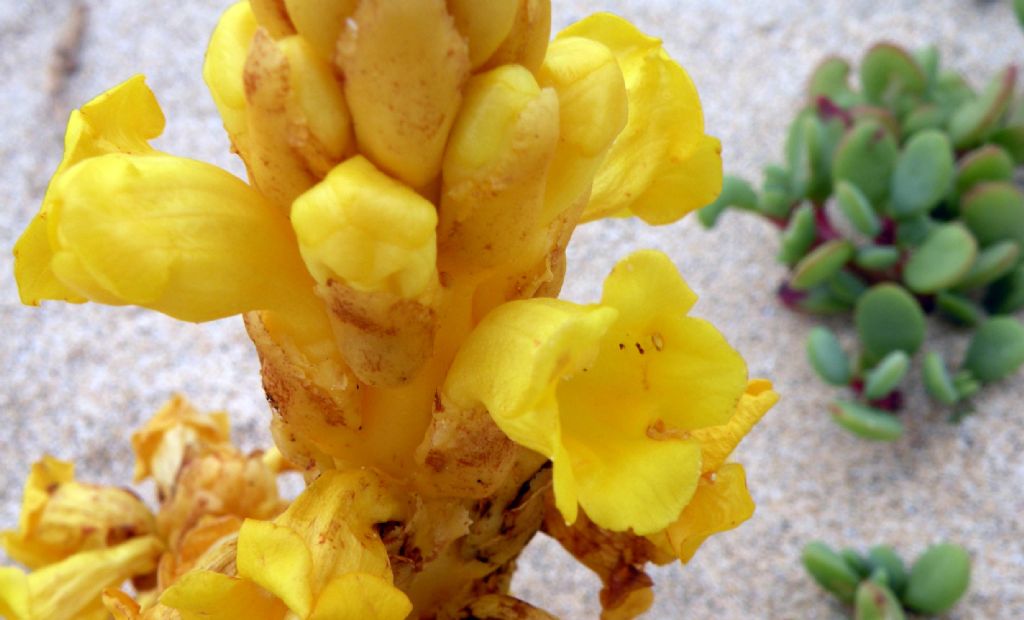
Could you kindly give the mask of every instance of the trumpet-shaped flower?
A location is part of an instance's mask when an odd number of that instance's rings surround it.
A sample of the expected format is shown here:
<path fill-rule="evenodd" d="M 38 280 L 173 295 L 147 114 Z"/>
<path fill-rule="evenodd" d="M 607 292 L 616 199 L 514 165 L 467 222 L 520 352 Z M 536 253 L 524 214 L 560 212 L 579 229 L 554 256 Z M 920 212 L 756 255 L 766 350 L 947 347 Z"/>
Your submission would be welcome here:
<path fill-rule="evenodd" d="M 636 215 L 651 224 L 666 224 L 677 220 L 687 213 L 710 203 L 721 192 L 722 174 L 720 144 L 717 139 L 704 134 L 704 119 L 697 90 L 685 70 L 670 58 L 659 40 L 645 35 L 630 23 L 614 15 L 604 13 L 593 15 L 563 30 L 558 37 L 579 37 L 599 42 L 611 49 L 618 61 L 625 79 L 629 103 L 629 121 L 617 139 L 595 179 L 593 193 L 583 217 L 585 221 L 611 216 Z"/>
<path fill-rule="evenodd" d="M 255 309 L 295 307 L 295 296 L 310 295 L 312 282 L 303 267 L 285 216 L 241 180 L 211 165 L 163 154 L 147 145 L 162 131 L 163 117 L 157 102 L 140 77 L 135 77 L 92 101 L 70 117 L 63 160 L 47 191 L 42 208 L 15 247 L 15 274 L 25 302 L 36 303 L 43 299 L 91 300 L 114 305 L 132 304 L 149 307 L 184 320 L 206 321 Z"/>
<path fill-rule="evenodd" d="M 86 484 L 74 480 L 74 464 L 47 456 L 33 465 L 25 485 L 18 530 L 0 532 L 0 543 L 11 558 L 33 569 L 53 564 L 82 551 L 111 547 L 133 538 L 147 535 L 155 530 L 154 518 L 149 509 L 136 495 L 126 489 Z"/>
<path fill-rule="evenodd" d="M 727 422 L 744 390 L 746 364 L 709 323 L 685 315 L 697 300 L 665 255 L 643 250 L 620 262 L 606 281 L 601 304 L 581 307 L 567 302 L 535 299 L 509 303 L 491 312 L 467 339 L 452 365 L 444 387 L 444 396 L 463 408 L 483 404 L 501 429 L 514 440 L 553 459 L 556 504 L 568 522 L 575 521 L 578 503 L 596 523 L 613 531 L 631 529 L 640 534 L 658 532 L 677 518 L 696 491 L 701 473 L 701 444 L 685 434 Z M 668 436 L 661 430 L 678 430 L 681 436 Z"/>
<path fill-rule="evenodd" d="M 384 487 L 380 478 L 370 472 L 353 470 L 345 472 L 326 472 L 310 485 L 281 516 L 273 521 L 246 520 L 237 537 L 236 576 L 199 567 L 183 576 L 160 596 L 160 604 L 178 610 L 184 620 L 203 618 L 248 618 L 282 620 L 285 616 L 309 619 L 405 618 L 413 607 L 406 596 L 393 585 L 387 553 L 373 526 L 402 516 L 406 508 Z"/>

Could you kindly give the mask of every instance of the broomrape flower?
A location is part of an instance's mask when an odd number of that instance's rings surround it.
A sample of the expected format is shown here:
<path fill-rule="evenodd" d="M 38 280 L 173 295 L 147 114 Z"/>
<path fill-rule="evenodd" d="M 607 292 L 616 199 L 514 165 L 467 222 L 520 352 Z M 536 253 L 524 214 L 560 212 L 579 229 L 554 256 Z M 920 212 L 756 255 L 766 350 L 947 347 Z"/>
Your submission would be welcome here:
<path fill-rule="evenodd" d="M 767 382 L 747 382 L 745 363 L 710 324 L 687 315 L 696 298 L 664 255 L 642 251 L 622 261 L 608 278 L 600 304 L 583 306 L 555 300 L 565 275 L 565 250 L 578 223 L 634 215 L 652 224 L 667 224 L 714 199 L 721 187 L 720 144 L 706 133 L 697 89 L 658 41 L 613 15 L 595 14 L 550 39 L 551 4 L 544 0 L 317 0 L 247 0 L 228 8 L 212 35 L 202 71 L 232 145 L 247 166 L 247 183 L 215 167 L 158 151 L 149 145 L 164 129 L 164 116 L 142 77 L 131 78 L 71 114 L 61 161 L 38 212 L 15 247 L 15 273 L 23 303 L 56 300 L 142 306 L 188 322 L 242 315 L 260 358 L 277 453 L 243 456 L 228 443 L 225 419 L 201 416 L 176 400 L 134 438 L 137 478 L 153 476 L 161 499 L 155 529 L 170 548 L 161 558 L 157 586 L 138 602 L 108 590 L 105 604 L 120 617 L 238 617 L 349 617 L 338 614 L 455 615 L 482 609 L 526 609 L 505 595 L 515 556 L 542 524 L 548 494 L 568 533 L 579 524 L 657 559 L 689 558 L 706 536 L 736 525 L 753 511 L 741 467 L 722 461 L 775 399 Z M 282 514 L 273 475 L 283 467 L 301 470 L 311 487 Z M 317 545 L 312 535 L 338 531 L 337 544 Z M 386 501 L 396 514 L 383 514 L 360 494 Z M 609 583 L 614 565 L 596 571 Z M 633 602 L 619 612 L 640 613 Z"/>

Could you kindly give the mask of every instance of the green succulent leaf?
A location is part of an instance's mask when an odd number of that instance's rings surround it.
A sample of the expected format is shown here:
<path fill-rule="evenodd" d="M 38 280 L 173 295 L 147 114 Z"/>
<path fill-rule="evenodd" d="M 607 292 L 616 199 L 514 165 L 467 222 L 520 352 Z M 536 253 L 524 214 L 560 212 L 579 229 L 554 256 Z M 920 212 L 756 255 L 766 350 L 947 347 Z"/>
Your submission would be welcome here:
<path fill-rule="evenodd" d="M 781 220 L 785 219 L 788 215 L 792 206 L 795 201 L 791 193 L 791 179 L 787 170 L 777 165 L 769 165 L 764 168 L 764 180 L 757 207 L 758 211 L 771 218 Z"/>
<path fill-rule="evenodd" d="M 891 352 L 900 350 L 910 355 L 917 351 L 923 341 L 925 332 L 925 322 L 924 315 L 916 299 L 900 286 L 892 283 L 883 283 L 874 286 L 859 299 L 855 313 L 855 322 L 868 363 L 879 360 Z"/>
<path fill-rule="evenodd" d="M 836 298 L 848 304 L 852 307 L 863 293 L 868 289 L 867 284 L 859 277 L 847 270 L 841 270 L 828 280 L 827 284 L 829 292 Z"/>
<path fill-rule="evenodd" d="M 723 179 L 723 185 L 721 193 L 714 202 L 698 211 L 698 219 L 705 228 L 713 228 L 721 214 L 731 207 L 752 211 L 756 209 L 758 200 L 757 194 L 749 183 L 743 179 L 727 174 Z"/>
<path fill-rule="evenodd" d="M 1013 158 L 1017 165 L 1024 165 L 1024 125 L 1012 125 L 1014 126 L 1005 127 L 994 132 L 991 137 L 991 142 L 1004 148 Z"/>
<path fill-rule="evenodd" d="M 969 398 L 979 391 L 982 385 L 969 370 L 962 370 L 954 376 L 953 381 L 955 387 L 961 400 Z"/>
<path fill-rule="evenodd" d="M 985 314 L 981 307 L 965 296 L 955 293 L 945 291 L 936 295 L 936 305 L 939 312 L 955 324 L 971 327 L 976 326 L 985 320 Z"/>
<path fill-rule="evenodd" d="M 858 249 L 853 262 L 859 267 L 872 271 L 881 271 L 889 268 L 898 263 L 901 257 L 901 253 L 898 248 L 891 246 L 868 245 Z"/>
<path fill-rule="evenodd" d="M 895 138 L 898 143 L 902 141 L 902 127 L 900 121 L 888 108 L 879 106 L 867 105 L 854 106 L 850 111 L 855 121 L 855 122 L 866 121 L 874 121 L 878 123 L 890 133 Z"/>
<path fill-rule="evenodd" d="M 940 64 L 940 54 L 938 48 L 934 45 L 929 45 L 913 51 L 913 56 L 915 60 L 925 74 L 928 85 L 932 85 L 938 80 Z"/>
<path fill-rule="evenodd" d="M 927 391 L 934 399 L 946 405 L 954 405 L 960 398 L 959 393 L 942 358 L 938 353 L 929 351 L 924 357 L 922 364 L 923 381 Z"/>
<path fill-rule="evenodd" d="M 840 555 L 851 569 L 863 578 L 869 577 L 871 571 L 871 567 L 866 558 L 862 556 L 859 552 L 851 548 L 845 548 L 840 551 Z"/>
<path fill-rule="evenodd" d="M 1021 254 L 1021 247 L 1017 242 L 1007 240 L 998 242 L 985 248 L 977 257 L 971 268 L 957 284 L 957 290 L 969 291 L 989 284 L 1002 277 L 1015 267 Z"/>
<path fill-rule="evenodd" d="M 802 562 L 810 575 L 822 588 L 831 593 L 844 602 L 852 602 L 860 577 L 857 573 L 852 570 L 842 557 L 821 541 L 814 541 L 805 546 L 801 555 Z"/>
<path fill-rule="evenodd" d="M 843 349 L 834 333 L 826 327 L 819 326 L 812 329 L 808 337 L 806 348 L 808 357 L 812 367 L 823 380 L 831 385 L 840 386 L 848 385 L 852 375 L 850 359 Z"/>
<path fill-rule="evenodd" d="M 854 620 L 905 620 L 906 616 L 900 603 L 893 592 L 885 585 L 869 580 L 860 583 L 855 594 L 855 609 Z"/>
<path fill-rule="evenodd" d="M 986 145 L 967 154 L 959 163 L 955 186 L 957 195 L 963 195 L 976 186 L 982 183 L 1000 181 L 1013 181 L 1015 161 L 1006 150 L 996 145 Z"/>
<path fill-rule="evenodd" d="M 980 96 L 961 105 L 952 116 L 949 125 L 949 132 L 954 146 L 958 149 L 970 148 L 980 143 L 983 138 L 994 129 L 1009 107 L 1012 99 L 1017 77 L 1016 67 L 1008 67 L 995 76 Z"/>
<path fill-rule="evenodd" d="M 901 558 L 890 546 L 880 545 L 871 548 L 868 552 L 868 559 L 872 567 L 884 569 L 886 574 L 886 583 L 894 593 L 899 594 L 903 591 L 907 580 L 907 571 Z"/>
<path fill-rule="evenodd" d="M 787 227 L 781 236 L 778 260 L 787 265 L 793 265 L 800 261 L 812 247 L 817 237 L 817 232 L 813 208 L 810 204 L 802 204 L 794 213 Z"/>
<path fill-rule="evenodd" d="M 870 400 L 877 400 L 889 394 L 900 385 L 906 376 L 910 366 L 910 357 L 903 351 L 896 350 L 886 355 L 878 365 L 866 374 L 864 388 L 864 396 Z"/>
<path fill-rule="evenodd" d="M 850 260 L 853 256 L 854 250 L 853 244 L 846 240 L 836 239 L 827 242 L 817 247 L 796 264 L 790 284 L 795 290 L 804 291 L 827 281 L 840 271 Z"/>
<path fill-rule="evenodd" d="M 969 231 L 960 224 L 945 224 L 934 229 L 924 241 L 922 245 L 912 252 L 904 270 L 904 280 L 910 289 L 919 293 L 934 293 L 951 287 L 957 283 L 969 272 L 978 254 L 977 243 Z"/>
<path fill-rule="evenodd" d="M 808 93 L 812 104 L 820 97 L 826 97 L 836 104 L 842 106 L 851 104 L 856 97 L 849 86 L 849 76 L 851 68 L 847 61 L 838 57 L 826 57 L 813 71 L 808 84 Z"/>
<path fill-rule="evenodd" d="M 860 189 L 872 204 L 880 204 L 887 198 L 890 188 L 890 182 L 899 154 L 899 150 L 892 133 L 888 131 L 876 120 L 864 120 L 857 123 L 844 137 L 838 146 L 833 161 L 833 182 L 848 181 Z"/>
<path fill-rule="evenodd" d="M 881 222 L 875 210 L 868 199 L 858 188 L 848 181 L 841 181 L 836 187 L 836 200 L 840 210 L 849 223 L 860 233 L 872 238 L 878 235 L 881 229 Z"/>
<path fill-rule="evenodd" d="M 1014 0 L 1014 10 L 1018 20 L 1022 28 L 1024 28 L 1024 0 Z"/>
<path fill-rule="evenodd" d="M 1011 183 L 999 182 L 979 184 L 961 200 L 962 219 L 983 247 L 1004 240 L 1012 240 L 1024 246 L 1024 193 Z"/>
<path fill-rule="evenodd" d="M 938 224 L 930 217 L 924 214 L 902 220 L 897 225 L 897 243 L 903 247 L 912 247 L 920 245 L 928 237 Z"/>
<path fill-rule="evenodd" d="M 932 129 L 941 129 L 945 127 L 948 121 L 948 117 L 946 111 L 941 107 L 935 104 L 927 103 L 914 108 L 906 118 L 903 124 L 903 131 L 904 135 L 911 136 L 919 132 Z"/>
<path fill-rule="evenodd" d="M 990 313 L 999 315 L 1010 314 L 1024 308 L 1024 267 L 1018 267 L 992 284 L 986 292 L 983 302 L 986 308 Z"/>
<path fill-rule="evenodd" d="M 896 418 L 888 412 L 855 403 L 843 401 L 836 401 L 832 408 L 833 420 L 845 429 L 862 438 L 877 441 L 893 441 L 899 439 L 903 432 L 903 424 Z"/>
<path fill-rule="evenodd" d="M 999 380 L 1017 371 L 1024 361 L 1024 326 L 1013 317 L 1003 316 L 991 319 L 982 325 L 974 335 L 968 347 L 963 365 L 979 382 L 988 383 Z"/>
<path fill-rule="evenodd" d="M 891 44 L 883 43 L 874 46 L 867 52 L 860 66 L 860 78 L 864 93 L 868 101 L 877 104 L 891 105 L 901 94 L 922 94 L 927 86 L 927 76 L 911 55 L 906 50 Z"/>
<path fill-rule="evenodd" d="M 944 70 L 940 72 L 939 77 L 933 89 L 932 98 L 945 112 L 949 116 L 966 103 L 974 99 L 976 94 L 967 81 L 957 72 L 950 70 Z"/>
<path fill-rule="evenodd" d="M 853 308 L 853 304 L 842 300 L 833 295 L 828 285 L 824 284 L 812 288 L 806 291 L 796 305 L 802 310 L 809 313 L 821 315 L 833 315 L 846 313 Z"/>
<path fill-rule="evenodd" d="M 918 133 L 909 141 L 900 155 L 892 177 L 891 198 L 890 210 L 896 218 L 904 218 L 928 212 L 938 205 L 951 189 L 954 169 L 954 159 L 952 146 L 945 134 L 936 130 L 927 130 Z"/>
<path fill-rule="evenodd" d="M 910 609 L 927 614 L 939 614 L 951 609 L 968 589 L 971 569 L 969 556 L 965 549 L 957 545 L 946 543 L 931 546 L 913 564 L 902 600 Z"/>

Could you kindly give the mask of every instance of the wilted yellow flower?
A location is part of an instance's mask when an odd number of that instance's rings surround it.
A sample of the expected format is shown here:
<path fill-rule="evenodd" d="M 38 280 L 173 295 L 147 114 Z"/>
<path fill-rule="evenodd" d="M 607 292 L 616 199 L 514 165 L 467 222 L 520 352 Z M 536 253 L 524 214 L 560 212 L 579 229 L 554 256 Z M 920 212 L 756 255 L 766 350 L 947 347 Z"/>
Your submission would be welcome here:
<path fill-rule="evenodd" d="M 132 539 L 111 547 L 79 552 L 63 560 L 26 574 L 14 567 L 0 567 L 0 615 L 11 620 L 100 620 L 108 617 L 100 596 L 104 589 L 117 586 L 133 576 L 150 574 L 154 569 L 163 546 L 157 537 L 151 535 Z"/>
<path fill-rule="evenodd" d="M 310 485 L 281 516 L 273 521 L 246 520 L 238 534 L 235 576 L 199 567 L 183 576 L 160 596 L 160 604 L 178 610 L 184 620 L 196 618 L 252 618 L 281 620 L 287 616 L 307 619 L 405 618 L 413 608 L 406 595 L 394 587 L 386 550 L 374 528 L 375 524 L 404 517 L 406 509 L 374 474 L 365 471 L 327 472 Z"/>
<path fill-rule="evenodd" d="M 482 403 L 510 438 L 553 459 L 556 505 L 569 523 L 575 520 L 578 503 L 596 523 L 611 530 L 632 529 L 640 535 L 655 532 L 672 523 L 695 492 L 701 472 L 701 445 L 693 439 L 660 435 L 657 430 L 667 428 L 685 432 L 726 423 L 739 400 L 746 381 L 746 364 L 708 322 L 685 315 L 697 300 L 665 255 L 643 250 L 620 262 L 606 281 L 601 305 L 582 306 L 555 300 L 529 300 L 509 303 L 493 311 L 468 338 L 452 365 L 443 392 L 450 401 L 466 409 Z"/>
<path fill-rule="evenodd" d="M 230 427 L 226 412 L 213 412 L 205 415 L 201 414 L 181 395 L 175 395 L 140 429 L 132 434 L 131 442 L 136 458 L 134 477 L 136 483 L 152 476 L 157 485 L 158 493 L 163 497 L 168 496 L 189 451 L 209 447 L 230 445 Z"/>
<path fill-rule="evenodd" d="M 125 489 L 80 483 L 74 480 L 74 464 L 47 456 L 32 466 L 24 488 L 22 509 L 17 530 L 0 532 L 0 543 L 11 558 L 32 569 L 49 565 L 83 551 L 112 547 L 132 538 L 144 536 L 153 532 L 155 528 L 153 516 L 147 506 L 133 493 Z"/>

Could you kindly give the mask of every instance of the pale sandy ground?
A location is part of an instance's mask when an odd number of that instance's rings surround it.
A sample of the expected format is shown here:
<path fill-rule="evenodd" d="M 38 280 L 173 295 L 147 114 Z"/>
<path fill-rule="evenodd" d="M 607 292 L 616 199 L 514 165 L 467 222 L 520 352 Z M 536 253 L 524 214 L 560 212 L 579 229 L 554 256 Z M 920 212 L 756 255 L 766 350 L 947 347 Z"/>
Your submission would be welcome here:
<path fill-rule="evenodd" d="M 841 546 L 889 542 L 911 555 L 940 538 L 961 541 L 975 557 L 974 586 L 950 618 L 1024 618 L 1024 415 L 1024 383 L 1019 376 L 990 390 L 978 401 L 979 414 L 954 427 L 922 400 L 910 401 L 905 439 L 894 445 L 872 445 L 848 436 L 829 421 L 823 407 L 832 394 L 813 378 L 803 358 L 803 338 L 812 321 L 783 312 L 770 294 L 781 273 L 773 261 L 775 234 L 756 220 L 730 215 L 710 234 L 691 221 L 654 230 L 632 222 L 603 223 L 580 229 L 574 242 L 566 295 L 577 300 L 596 300 L 603 276 L 617 258 L 638 247 L 659 247 L 671 255 L 703 298 L 697 312 L 715 321 L 748 359 L 752 374 L 772 378 L 785 398 L 740 449 L 759 508 L 752 522 L 707 544 L 690 565 L 658 571 L 658 601 L 651 618 L 841 618 L 845 612 L 807 581 L 797 559 L 804 542 L 819 537 Z M 45 452 L 76 460 L 83 479 L 117 483 L 130 479 L 129 433 L 174 391 L 184 391 L 201 407 L 230 409 L 238 436 L 247 448 L 265 444 L 267 408 L 260 391 L 255 357 L 237 319 L 197 327 L 138 310 L 53 305 L 34 310 L 18 305 L 6 250 L 0 254 L 0 370 L 0 454 L 0 524 L 15 524 L 21 485 L 31 461 Z M 804 77 L 822 54 L 833 51 L 855 56 L 878 39 L 938 44 L 947 62 L 981 77 L 1008 63 L 1024 60 L 1024 42 L 1006 2 L 977 3 L 964 0 L 759 1 L 578 0 L 555 7 L 559 27 L 599 9 L 618 11 L 666 40 L 670 51 L 688 68 L 702 92 L 709 130 L 723 139 L 727 168 L 754 177 L 760 165 L 778 155 L 786 121 L 800 98 Z M 59 159 L 63 120 L 70 108 L 137 72 L 146 73 L 170 119 L 161 149 L 234 167 L 218 119 L 199 76 L 207 36 L 224 3 L 211 0 L 159 1 L 93 0 L 80 58 L 81 68 L 55 99 L 45 95 L 46 69 L 71 6 L 70 0 L 0 0 L 0 181 L 4 206 L 0 220 L 0 248 L 9 248 L 36 208 L 49 175 Z M 518 593 L 569 619 L 596 615 L 596 581 L 549 541 L 540 539 L 528 550 L 514 586 Z M 962 350 L 961 336 L 933 327 L 949 350 Z"/>

